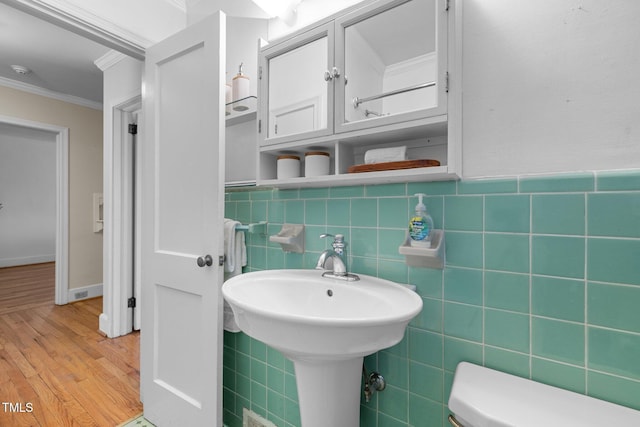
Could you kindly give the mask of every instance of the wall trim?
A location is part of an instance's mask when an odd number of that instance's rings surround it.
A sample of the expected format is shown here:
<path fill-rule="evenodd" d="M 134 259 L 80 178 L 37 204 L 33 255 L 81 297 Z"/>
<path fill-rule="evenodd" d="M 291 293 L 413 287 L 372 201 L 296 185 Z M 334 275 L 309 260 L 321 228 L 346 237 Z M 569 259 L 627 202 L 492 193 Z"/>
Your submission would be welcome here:
<path fill-rule="evenodd" d="M 10 79 L 4 77 L 0 77 L 0 85 L 14 89 L 42 96 L 77 105 L 102 111 L 102 103 L 97 102 L 74 96 L 60 93 L 29 84 Z"/>
<path fill-rule="evenodd" d="M 69 303 L 82 300 L 87 299 L 98 297 L 103 295 L 103 283 L 91 285 L 70 289 L 68 291 L 67 299 Z"/>

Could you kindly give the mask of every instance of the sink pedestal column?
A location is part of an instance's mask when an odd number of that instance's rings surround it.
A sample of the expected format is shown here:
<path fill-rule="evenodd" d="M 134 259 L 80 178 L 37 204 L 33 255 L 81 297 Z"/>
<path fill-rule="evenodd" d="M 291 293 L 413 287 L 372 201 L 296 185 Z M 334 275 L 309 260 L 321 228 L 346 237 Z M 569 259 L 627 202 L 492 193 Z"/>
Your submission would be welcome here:
<path fill-rule="evenodd" d="M 353 427 L 360 427 L 360 390 L 362 374 L 363 356 L 352 359 L 340 360 L 313 360 L 293 358 L 295 369 L 302 427 L 325 427 L 330 426 Z"/>

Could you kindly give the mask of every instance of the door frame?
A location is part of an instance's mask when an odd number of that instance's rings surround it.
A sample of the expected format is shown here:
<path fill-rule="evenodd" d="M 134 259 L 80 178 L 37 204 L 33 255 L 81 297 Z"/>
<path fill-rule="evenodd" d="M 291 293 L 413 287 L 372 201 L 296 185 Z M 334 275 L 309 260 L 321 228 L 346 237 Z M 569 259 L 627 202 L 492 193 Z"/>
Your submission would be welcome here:
<path fill-rule="evenodd" d="M 133 296 L 132 280 L 133 272 L 137 272 L 133 285 L 139 281 L 140 262 L 139 245 L 134 245 L 134 240 L 139 241 L 138 236 L 134 236 L 134 231 L 138 235 L 139 223 L 139 210 L 126 201 L 132 201 L 133 177 L 125 171 L 125 167 L 130 164 L 130 152 L 126 146 L 129 142 L 128 130 L 129 118 L 132 113 L 142 108 L 142 95 L 137 93 L 116 101 L 112 107 L 112 131 L 111 138 L 105 138 L 104 155 L 104 216 L 105 221 L 103 253 L 103 312 L 99 318 L 99 329 L 109 337 L 113 338 L 132 332 L 132 317 L 128 305 L 128 299 Z M 141 201 L 141 191 L 135 191 L 134 205 L 139 208 Z M 136 174 L 140 173 L 141 156 L 136 155 Z M 132 211 L 136 211 L 136 218 L 132 217 Z"/>
<path fill-rule="evenodd" d="M 55 304 L 62 305 L 68 303 L 68 291 L 69 285 L 68 281 L 69 251 L 69 173 L 68 167 L 69 151 L 69 128 L 8 116 L 0 115 L 0 122 L 11 125 L 55 133 L 56 155 L 56 220 L 55 267 Z"/>

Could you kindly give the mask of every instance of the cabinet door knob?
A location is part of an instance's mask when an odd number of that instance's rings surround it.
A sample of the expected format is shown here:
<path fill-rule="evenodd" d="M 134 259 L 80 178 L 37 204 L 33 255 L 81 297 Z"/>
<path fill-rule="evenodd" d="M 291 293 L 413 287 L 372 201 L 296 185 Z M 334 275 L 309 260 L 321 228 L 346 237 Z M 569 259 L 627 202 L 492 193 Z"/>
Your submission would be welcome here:
<path fill-rule="evenodd" d="M 328 82 L 332 80 L 333 78 L 333 76 L 331 72 L 329 71 L 325 71 L 324 76 L 324 80 Z"/>
<path fill-rule="evenodd" d="M 213 259 L 211 255 L 208 254 L 203 257 L 202 256 L 197 258 L 197 265 L 200 267 L 211 266 L 213 263 Z"/>
<path fill-rule="evenodd" d="M 340 76 L 340 71 L 337 67 L 333 67 L 332 70 L 332 77 L 335 78 L 339 78 Z"/>

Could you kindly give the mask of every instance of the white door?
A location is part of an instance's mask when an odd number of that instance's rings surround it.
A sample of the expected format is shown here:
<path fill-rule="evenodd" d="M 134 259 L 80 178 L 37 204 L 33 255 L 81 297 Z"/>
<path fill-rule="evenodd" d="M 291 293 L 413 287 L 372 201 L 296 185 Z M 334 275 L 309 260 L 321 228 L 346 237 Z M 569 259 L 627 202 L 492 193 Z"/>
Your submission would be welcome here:
<path fill-rule="evenodd" d="M 225 39 L 225 15 L 220 12 L 147 49 L 143 93 L 144 125 L 142 188 L 142 261 L 141 394 L 146 418 L 158 426 L 222 426 L 222 323 L 223 301 L 220 290 L 223 279 L 223 269 L 218 264 L 218 257 L 223 254 L 224 117 Z M 211 265 L 198 266 L 197 259 L 207 254 L 213 259 Z"/>

